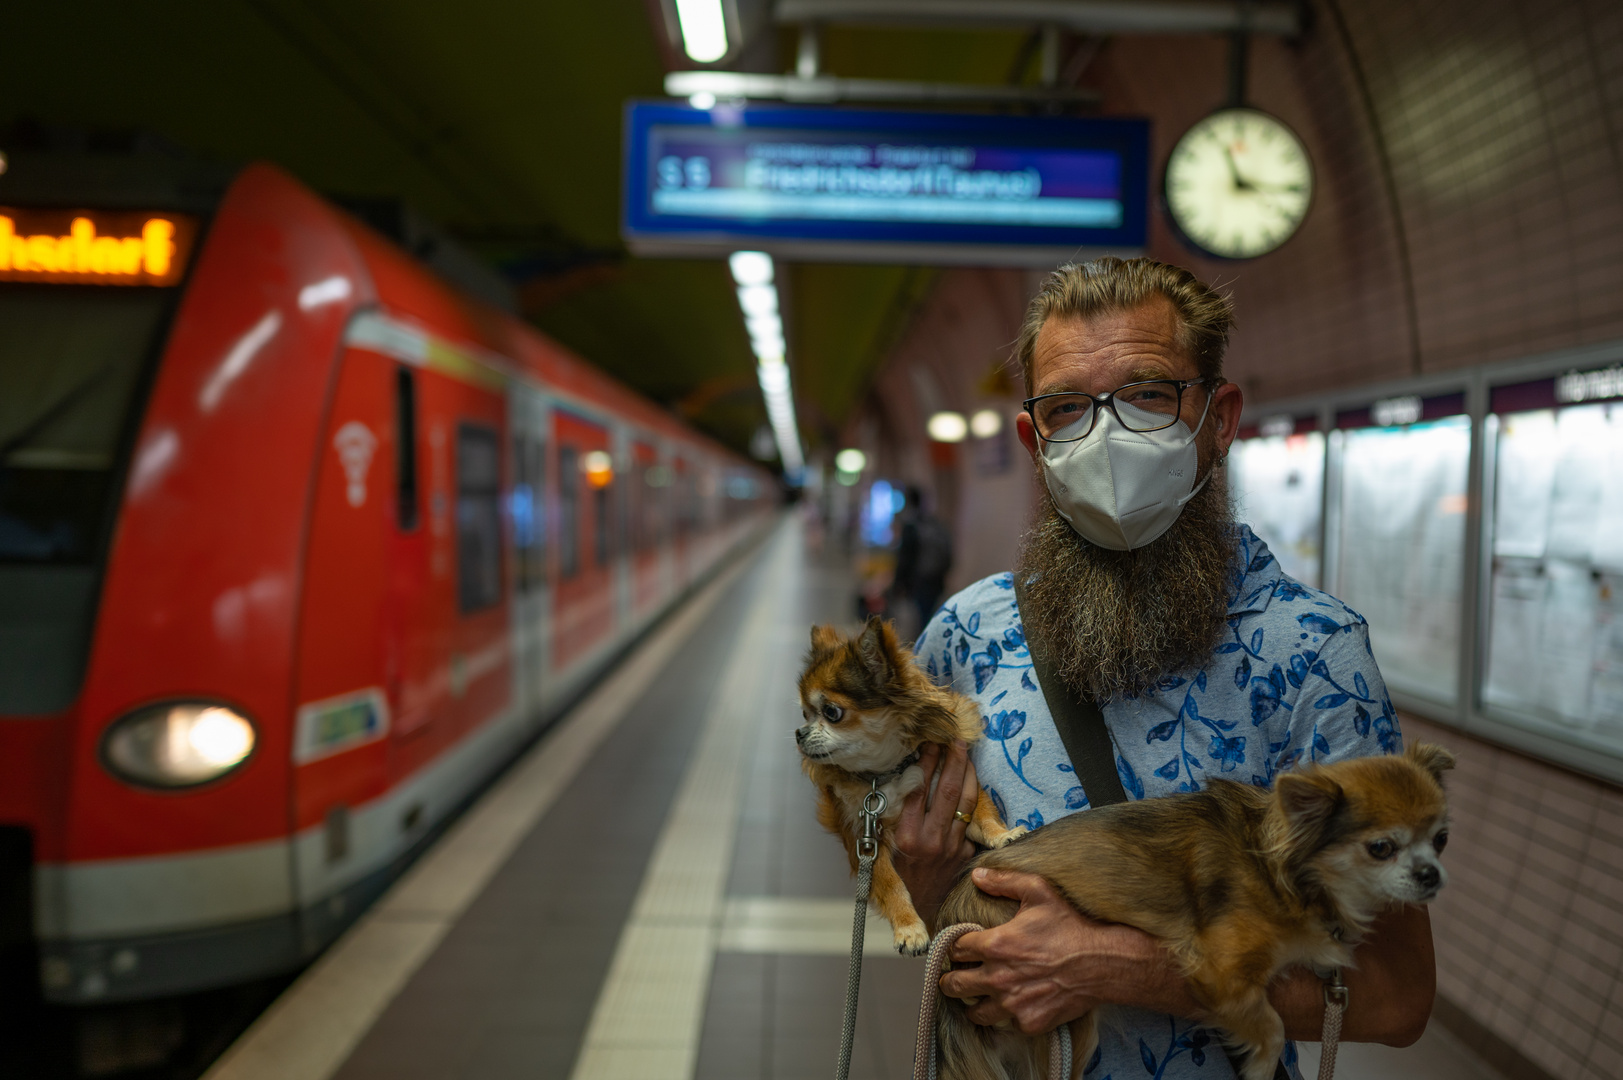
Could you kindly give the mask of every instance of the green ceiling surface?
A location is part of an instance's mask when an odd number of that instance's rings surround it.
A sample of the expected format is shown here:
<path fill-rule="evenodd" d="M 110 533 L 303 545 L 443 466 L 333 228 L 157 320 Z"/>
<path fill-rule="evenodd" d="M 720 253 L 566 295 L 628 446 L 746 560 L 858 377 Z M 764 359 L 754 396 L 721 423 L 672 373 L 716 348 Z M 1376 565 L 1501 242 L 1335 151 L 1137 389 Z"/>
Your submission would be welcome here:
<path fill-rule="evenodd" d="M 187 151 L 227 161 L 273 160 L 321 191 L 350 196 L 399 198 L 448 227 L 520 279 L 535 324 L 599 365 L 741 449 L 764 417 L 743 325 L 723 262 L 631 259 L 618 237 L 621 112 L 628 98 L 662 96 L 663 56 L 644 0 L 594 0 L 590 3 L 386 0 L 317 4 L 299 0 L 157 0 L 143 4 L 33 3 L 11 6 L 6 64 L 0 65 L 0 128 L 24 121 L 79 131 L 147 131 Z M 807 439 L 813 443 L 844 421 L 932 278 L 927 272 L 898 267 L 805 264 L 784 273 L 791 363 Z M 834 29 L 823 40 L 824 69 L 840 75 L 997 83 L 1030 79 L 1031 51 L 1023 34 Z M 792 63 L 794 32 L 784 30 L 778 45 L 785 69 Z"/>

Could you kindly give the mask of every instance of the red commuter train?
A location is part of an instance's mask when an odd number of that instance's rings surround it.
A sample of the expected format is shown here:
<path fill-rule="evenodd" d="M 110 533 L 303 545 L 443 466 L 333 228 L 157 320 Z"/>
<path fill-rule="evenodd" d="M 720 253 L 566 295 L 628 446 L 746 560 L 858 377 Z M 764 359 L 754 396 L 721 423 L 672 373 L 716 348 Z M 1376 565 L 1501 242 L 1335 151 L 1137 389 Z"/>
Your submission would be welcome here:
<path fill-rule="evenodd" d="M 18 157 L 0 184 L 0 898 L 0 946 L 35 963 L 45 999 L 63 1003 L 129 1000 L 224 985 L 297 966 L 325 944 L 390 881 L 428 833 L 590 682 L 628 641 L 766 519 L 779 494 L 772 476 L 711 442 L 502 311 L 461 294 L 387 240 L 269 165 L 247 167 L 208 198 L 102 186 L 76 195 L 41 163 L 28 201 L 29 162 Z"/>

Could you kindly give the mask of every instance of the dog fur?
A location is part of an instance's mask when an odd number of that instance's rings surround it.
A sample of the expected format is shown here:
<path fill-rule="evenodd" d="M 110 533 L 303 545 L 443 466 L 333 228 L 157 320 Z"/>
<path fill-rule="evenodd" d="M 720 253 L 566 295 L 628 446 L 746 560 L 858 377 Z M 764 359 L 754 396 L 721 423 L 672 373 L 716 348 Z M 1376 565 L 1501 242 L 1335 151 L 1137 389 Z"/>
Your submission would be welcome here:
<path fill-rule="evenodd" d="M 930 934 L 893 864 L 894 828 L 905 798 L 928 781 L 918 764 L 897 768 L 925 743 L 947 746 L 957 740 L 972 742 L 981 737 L 980 709 L 971 699 L 934 685 L 898 642 L 892 625 L 872 616 L 859 635 L 847 638 L 830 626 L 815 626 L 799 687 L 803 724 L 795 733 L 805 772 L 818 789 L 818 821 L 843 840 L 853 872 L 857 870 L 862 804 L 877 777 L 886 801 L 870 896 L 874 907 L 893 927 L 895 947 L 904 954 L 919 955 L 928 949 Z M 1025 829 L 1007 829 L 984 791 L 980 792 L 965 834 L 977 844 L 994 847 L 1024 836 Z"/>
<path fill-rule="evenodd" d="M 1281 773 L 1271 790 L 1219 779 L 1196 792 L 1111 805 L 1063 817 L 1011 846 L 982 854 L 970 865 L 1040 874 L 1082 913 L 1102 921 L 1132 925 L 1160 939 L 1182 972 L 1194 997 L 1243 1057 L 1242 1080 L 1270 1080 L 1284 1044 L 1284 1024 L 1265 994 L 1271 978 L 1290 965 L 1309 966 L 1322 974 L 1352 965 L 1353 950 L 1381 911 L 1395 904 L 1427 904 L 1447 879 L 1438 857 L 1447 839 L 1447 806 L 1440 778 L 1455 762 L 1445 748 L 1413 744 L 1404 755 L 1361 758 Z M 1010 1028 L 978 1027 L 966 1018 L 967 1003 L 940 996 L 937 1033 L 942 1080 L 1033 1080 L 1046 1075 L 1049 1036 L 1027 1037 Z M 938 926 L 969 922 L 991 927 L 1008 921 L 1019 908 L 1015 900 L 985 895 L 972 884 L 967 870 L 941 907 Z M 1097 1016 L 1091 1013 L 1072 1022 L 1075 1078 L 1098 1044 Z"/>

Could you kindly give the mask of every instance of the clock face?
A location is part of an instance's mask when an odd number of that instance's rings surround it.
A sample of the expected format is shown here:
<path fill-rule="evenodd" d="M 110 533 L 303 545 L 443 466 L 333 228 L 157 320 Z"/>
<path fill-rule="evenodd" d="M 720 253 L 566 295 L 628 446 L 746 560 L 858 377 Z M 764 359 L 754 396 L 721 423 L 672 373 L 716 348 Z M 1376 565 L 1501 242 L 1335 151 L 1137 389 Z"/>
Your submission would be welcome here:
<path fill-rule="evenodd" d="M 1251 109 L 1235 108 L 1218 111 L 1193 126 L 1176 144 L 1166 168 L 1165 194 L 1172 217 L 1185 236 L 1210 254 L 1232 259 L 1251 258 L 1276 249 L 1294 234 L 1308 211 L 1312 190 L 1312 166 L 1300 141 L 1291 130 L 1273 116 Z"/>

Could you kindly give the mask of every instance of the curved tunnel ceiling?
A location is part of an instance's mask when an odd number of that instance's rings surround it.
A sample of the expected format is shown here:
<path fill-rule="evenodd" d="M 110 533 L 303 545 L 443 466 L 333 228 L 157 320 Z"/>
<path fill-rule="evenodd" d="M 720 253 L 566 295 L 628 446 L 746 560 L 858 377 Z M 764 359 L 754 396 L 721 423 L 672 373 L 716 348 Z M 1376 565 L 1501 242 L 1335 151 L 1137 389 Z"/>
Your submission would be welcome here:
<path fill-rule="evenodd" d="M 193 154 L 226 161 L 274 160 L 323 193 L 364 198 L 396 198 L 442 224 L 513 277 L 525 312 L 537 325 L 606 369 L 741 449 L 765 416 L 741 319 L 723 263 L 630 258 L 618 238 L 621 106 L 628 97 L 659 97 L 669 52 L 660 39 L 657 0 L 601 0 L 588 4 L 513 4 L 474 0 L 449 7 L 420 0 L 366 0 L 327 6 L 303 0 L 171 0 L 146 5 L 23 5 L 9 13 L 12 48 L 0 72 L 0 143 L 141 133 Z M 788 317 L 796 389 L 810 440 L 839 427 L 932 278 L 929 272 L 904 267 L 794 266 Z M 1033 77 L 1033 51 L 1022 33 L 832 29 L 823 42 L 824 68 L 844 74 L 994 83 Z M 780 71 L 793 66 L 794 34 L 785 30 L 776 44 Z"/>

